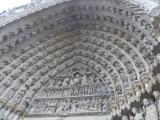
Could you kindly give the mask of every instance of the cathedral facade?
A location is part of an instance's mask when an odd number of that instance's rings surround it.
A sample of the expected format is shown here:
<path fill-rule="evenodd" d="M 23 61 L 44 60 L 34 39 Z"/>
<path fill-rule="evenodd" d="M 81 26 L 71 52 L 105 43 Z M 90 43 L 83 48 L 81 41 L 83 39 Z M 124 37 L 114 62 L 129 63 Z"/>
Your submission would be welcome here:
<path fill-rule="evenodd" d="M 160 0 L 32 0 L 29 4 L 17 7 L 7 11 L 0 12 L 0 120 L 86 120 L 84 119 L 93 120 L 160 120 Z"/>

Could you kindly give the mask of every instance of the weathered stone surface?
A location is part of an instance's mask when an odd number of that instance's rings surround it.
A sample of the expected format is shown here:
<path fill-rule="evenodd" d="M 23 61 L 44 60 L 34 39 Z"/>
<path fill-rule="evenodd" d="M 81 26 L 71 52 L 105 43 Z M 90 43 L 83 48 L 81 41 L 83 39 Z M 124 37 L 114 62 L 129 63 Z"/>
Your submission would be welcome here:
<path fill-rule="evenodd" d="M 152 92 L 160 90 L 159 83 L 159 73 L 153 74 L 153 68 L 158 65 L 160 61 L 158 55 L 153 52 L 157 45 L 159 45 L 158 21 L 155 16 L 151 16 L 153 5 L 148 9 L 147 3 L 153 3 L 157 9 L 157 2 L 149 0 L 145 3 L 137 2 L 139 1 L 121 0 L 116 1 L 108 0 L 78 0 L 66 1 L 38 0 L 33 0 L 31 4 L 21 8 L 24 14 L 17 13 L 15 8 L 9 16 L 6 12 L 0 15 L 6 15 L 7 20 L 1 23 L 5 26 L 0 28 L 0 90 L 0 119 L 20 119 L 24 116 L 35 117 L 51 116 L 57 118 L 55 117 L 65 116 L 67 120 L 74 119 L 69 116 L 82 116 L 76 119 L 82 119 L 84 115 L 91 116 L 86 119 L 96 119 L 100 115 L 102 119 L 107 119 L 102 115 L 108 115 L 115 119 L 134 119 L 139 119 L 138 115 L 143 114 L 144 118 L 150 113 L 142 113 L 148 107 L 148 103 L 142 104 L 142 100 L 149 101 L 150 106 L 155 108 L 157 104 L 158 100 L 157 96 L 153 97 Z M 133 108 L 141 110 L 137 112 L 133 109 L 134 113 L 130 111 Z M 91 115 L 98 116 L 93 118 Z M 154 115 L 159 112 L 153 112 Z M 11 21 L 8 21 L 10 17 Z M 9 24 L 5 23 L 12 22 Z M 14 19 L 14 14 L 16 14 Z"/>

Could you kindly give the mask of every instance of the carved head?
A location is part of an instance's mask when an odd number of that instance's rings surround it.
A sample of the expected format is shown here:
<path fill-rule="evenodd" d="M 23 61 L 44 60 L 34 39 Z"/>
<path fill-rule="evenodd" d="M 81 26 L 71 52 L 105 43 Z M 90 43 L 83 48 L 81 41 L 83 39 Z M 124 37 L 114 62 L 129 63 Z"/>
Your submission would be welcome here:
<path fill-rule="evenodd" d="M 154 90 L 153 95 L 156 99 L 160 97 L 160 92 L 159 91 L 155 91 Z"/>
<path fill-rule="evenodd" d="M 137 112 L 137 108 L 133 107 L 132 110 L 133 114 L 136 114 Z"/>
<path fill-rule="evenodd" d="M 146 106 L 150 105 L 149 104 L 149 100 L 147 99 L 143 99 L 143 104 Z"/>
<path fill-rule="evenodd" d="M 123 99 L 119 101 L 119 104 L 120 106 L 124 104 L 124 100 Z"/>
<path fill-rule="evenodd" d="M 134 120 L 134 117 L 132 116 L 129 117 L 130 120 Z"/>
<path fill-rule="evenodd" d="M 123 117 L 122 115 L 122 120 L 128 120 L 128 117 L 124 115 Z"/>
<path fill-rule="evenodd" d="M 76 77 L 80 77 L 81 74 L 78 72 L 77 72 L 72 76 Z"/>

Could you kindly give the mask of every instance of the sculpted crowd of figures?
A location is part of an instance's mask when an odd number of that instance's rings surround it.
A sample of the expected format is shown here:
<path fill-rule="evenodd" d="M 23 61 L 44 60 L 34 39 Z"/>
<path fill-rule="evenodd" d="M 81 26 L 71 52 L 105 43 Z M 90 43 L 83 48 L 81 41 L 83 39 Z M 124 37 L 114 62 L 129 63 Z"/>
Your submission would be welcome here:
<path fill-rule="evenodd" d="M 121 0 L 112 4 L 113 1 L 109 0 L 102 0 L 98 2 L 93 1 L 94 5 L 88 0 L 84 0 L 87 4 L 80 4 L 84 2 L 79 2 L 74 6 L 68 4 L 64 7 L 60 5 L 58 10 L 51 7 L 51 8 L 44 10 L 46 12 L 39 12 L 39 17 L 32 13 L 33 20 L 25 17 L 25 23 L 15 22 L 13 29 L 5 29 L 0 35 L 0 56 L 2 60 L 0 63 L 0 95 L 3 99 L 0 103 L 0 118 L 6 119 L 13 116 L 19 116 L 18 110 L 21 114 L 29 112 L 30 108 L 35 105 L 31 103 L 38 96 L 35 96 L 49 81 L 62 72 L 78 63 L 85 65 L 91 68 L 94 72 L 100 76 L 95 80 L 86 75 L 70 77 L 59 81 L 53 89 L 44 91 L 43 97 L 54 96 L 56 97 L 53 99 L 63 99 L 60 103 L 56 102 L 55 103 L 60 105 L 55 105 L 53 111 L 59 113 L 63 113 L 63 111 L 79 111 L 79 109 L 85 109 L 86 113 L 89 111 L 100 111 L 102 112 L 107 110 L 104 103 L 103 104 L 104 99 L 97 101 L 100 105 L 94 105 L 95 100 L 91 99 L 94 97 L 104 96 L 109 93 L 109 97 L 106 101 L 111 103 L 120 104 L 118 100 L 115 99 L 121 96 L 125 96 L 127 100 L 123 102 L 122 108 L 125 107 L 130 108 L 130 104 L 133 99 L 138 101 L 144 89 L 149 92 L 155 80 L 151 78 L 150 74 L 155 66 L 160 62 L 152 52 L 157 43 L 157 36 L 150 20 L 147 16 L 147 11 L 141 9 L 141 6 L 134 4 L 130 4 L 129 1 L 124 4 Z M 156 102 L 155 103 L 145 99 L 143 107 L 133 109 L 133 114 L 141 113 L 141 116 L 145 119 L 152 119 L 153 111 L 149 112 L 148 107 L 152 105 L 152 107 L 155 111 L 159 109 Z M 62 98 L 69 95 L 72 98 L 76 98 L 75 103 L 76 105 L 64 107 L 69 103 Z M 0 18 L 16 12 L 19 8 L 12 11 L 0 13 Z M 141 91 L 133 85 L 137 82 L 144 85 Z M 78 100 L 80 94 L 83 97 L 91 98 L 87 104 L 85 100 Z M 34 0 L 33 6 L 39 3 L 50 1 L 51 0 Z M 141 79 L 144 73 L 149 73 L 149 79 Z M 132 6 L 131 10 L 125 8 L 129 4 Z M 88 108 L 83 108 L 83 103 L 86 105 L 90 104 Z M 119 114 L 121 113 L 119 108 L 114 111 Z M 27 6 L 23 6 L 21 10 L 27 10 Z M 128 90 L 132 90 L 133 94 L 127 94 Z M 47 111 L 51 111 L 48 107 Z M 132 117 L 138 118 L 136 115 Z M 140 112 L 145 110 L 145 113 Z M 62 3 L 65 0 L 61 0 Z M 20 22 L 22 20 L 18 18 Z M 113 115 L 115 114 L 113 109 Z M 106 4 L 101 3 L 106 2 Z"/>
<path fill-rule="evenodd" d="M 109 94 L 101 80 L 100 80 L 94 76 L 97 76 L 93 73 L 90 75 L 88 76 L 84 75 L 86 74 L 82 75 L 78 73 L 73 77 L 69 76 L 71 77 L 66 76 L 68 77 L 61 78 L 54 80 L 49 84 L 52 84 L 41 91 L 43 92 L 40 92 L 40 96 L 45 98 L 50 97 L 55 98 L 66 97 L 70 97 L 77 96 L 75 97 L 88 96 L 100 96 L 105 95 L 103 96 L 108 96 L 108 94 Z"/>
<path fill-rule="evenodd" d="M 34 114 L 38 113 L 39 115 L 40 113 L 43 114 L 43 113 L 52 114 L 66 115 L 70 114 L 87 113 L 95 113 L 99 112 L 100 113 L 104 112 L 105 113 L 107 112 L 107 108 L 108 106 L 104 98 L 98 97 L 84 97 L 80 98 L 76 98 L 60 99 L 36 99 L 34 105 L 35 103 L 34 109 L 33 107 L 31 111 L 35 113 Z"/>
<path fill-rule="evenodd" d="M 86 66 L 81 65 L 81 66 L 74 67 L 70 70 L 79 69 L 80 69 L 80 72 L 76 72 L 73 74 L 69 76 L 64 76 L 62 77 L 60 76 L 55 79 L 51 80 L 49 84 L 47 84 L 45 88 L 41 90 L 38 94 L 38 98 L 34 100 L 34 105 L 32 109 L 31 108 L 31 112 L 36 113 L 42 113 L 56 114 L 65 115 L 69 114 L 90 113 L 98 112 L 100 113 L 102 112 L 106 113 L 108 110 L 108 105 L 107 100 L 109 95 L 109 91 L 105 88 L 104 82 L 103 84 L 102 81 L 95 73 L 90 71 Z M 68 72 L 64 74 L 69 74 Z M 83 72 L 84 74 L 80 73 Z"/>
<path fill-rule="evenodd" d="M 118 76 L 122 80 L 123 86 L 119 85 L 116 90 L 117 90 L 116 94 L 120 95 L 122 92 L 122 87 L 126 88 L 130 87 L 130 82 L 134 81 L 138 79 L 138 73 L 141 74 L 148 70 L 147 69 L 143 59 L 144 58 L 148 65 L 155 65 L 157 61 L 153 55 L 148 52 L 146 48 L 151 48 L 157 43 L 152 39 L 148 39 L 144 34 L 139 32 L 139 30 L 136 26 L 128 24 L 123 20 L 115 19 L 115 15 L 119 13 L 139 23 L 140 27 L 144 28 L 149 31 L 152 29 L 151 25 L 146 21 L 138 16 L 134 15 L 129 12 L 122 9 L 117 9 L 110 7 L 104 8 L 106 7 L 98 7 L 98 10 L 105 10 L 115 14 L 114 16 L 96 16 L 86 15 L 75 15 L 68 18 L 70 20 L 80 20 L 78 21 L 88 20 L 92 19 L 96 21 L 107 21 L 113 24 L 119 24 L 125 30 L 132 30 L 131 34 L 126 33 L 126 32 L 116 28 L 106 25 L 104 26 L 92 24 L 81 24 L 77 26 L 84 30 L 84 35 L 87 34 L 91 36 L 97 37 L 97 42 L 96 43 L 96 39 L 86 38 L 81 40 L 89 45 L 81 45 L 81 41 L 78 45 L 79 49 L 84 49 L 90 51 L 88 53 L 82 50 L 75 55 L 82 55 L 85 57 L 92 59 L 97 63 L 93 64 L 99 64 L 103 67 L 92 66 L 100 72 L 102 71 L 102 67 L 105 68 L 112 76 L 114 83 L 118 83 Z M 10 86 L 12 82 L 18 79 L 18 85 L 13 87 L 10 91 L 17 91 L 18 87 L 26 80 L 33 75 L 42 68 L 44 69 L 37 75 L 33 79 L 33 84 L 42 76 L 50 70 L 54 68 L 55 64 L 59 64 L 58 60 L 51 66 L 47 68 L 43 68 L 45 63 L 52 61 L 57 56 L 55 55 L 48 57 L 43 61 L 37 64 L 37 62 L 51 53 L 55 52 L 56 50 L 60 50 L 64 51 L 67 49 L 63 49 L 57 46 L 53 46 L 53 49 L 45 49 L 51 46 L 57 42 L 45 42 L 40 40 L 39 42 L 30 45 L 21 49 L 20 53 L 14 54 L 7 60 L 3 60 L 3 67 L 1 67 L 2 72 L 0 76 L 0 81 L 2 81 L 0 93 L 2 95 L 4 95 L 4 91 Z M 37 25 L 42 23 L 47 20 L 50 21 L 53 16 L 47 16 L 39 20 L 32 22 L 34 23 L 24 25 L 22 28 L 18 28 L 13 32 L 6 34 L 1 37 L 2 43 L 4 43 L 4 48 L 2 48 L 0 53 L 1 55 L 5 54 L 17 45 L 23 43 L 21 42 L 27 41 L 36 35 L 45 32 L 49 31 L 54 26 L 59 24 L 57 20 L 55 24 L 50 24 L 34 31 L 32 31 L 31 29 Z M 122 41 L 119 39 L 112 36 L 108 36 L 107 33 L 119 36 L 121 38 L 125 38 L 126 41 Z M 26 35 L 12 41 L 7 41 L 10 39 L 15 37 L 23 33 Z M 139 46 L 138 49 L 142 55 L 141 57 L 133 48 L 133 47 Z M 90 10 L 90 7 L 82 6 L 78 8 L 72 8 L 76 10 L 80 10 L 84 7 L 86 9 Z M 3 79 L 8 75 L 8 80 L 4 82 Z M 8 93 L 8 95 L 5 95 L 7 98 L 13 96 Z M 138 40 L 141 35 L 142 37 L 140 43 Z M 66 52 L 62 52 L 62 54 L 58 54 L 57 57 L 62 55 Z M 48 37 L 54 35 L 49 32 Z M 142 43 L 147 39 L 148 42 L 144 44 Z M 105 32 L 96 32 L 97 30 L 101 30 Z M 110 61 L 111 63 L 110 65 L 105 61 Z M 92 27 L 96 30 L 95 31 L 91 31 Z M 92 54 L 94 53 L 99 54 L 99 56 Z M 22 63 L 26 63 L 20 67 L 19 67 Z M 31 69 L 27 71 L 29 67 L 33 67 Z M 103 59 L 102 56 L 107 56 Z M 15 71 L 16 67 L 19 70 Z M 125 49 L 125 53 L 123 50 L 120 49 Z M 29 33 L 27 31 L 29 30 L 31 30 Z M 36 66 L 32 66 L 36 63 Z M 70 9 L 69 7 L 66 11 Z M 116 23 L 117 20 L 120 21 Z M 47 50 L 43 52 L 43 50 Z M 26 72 L 26 74 L 22 74 Z M 124 74 L 127 73 L 128 75 Z"/>
<path fill-rule="evenodd" d="M 145 98 L 141 101 L 143 102 L 142 106 L 136 107 L 129 108 L 131 109 L 131 110 L 130 114 L 128 116 L 124 115 L 122 116 L 122 120 L 160 120 L 160 91 L 156 90 L 157 91 L 153 91 L 153 98 Z"/>

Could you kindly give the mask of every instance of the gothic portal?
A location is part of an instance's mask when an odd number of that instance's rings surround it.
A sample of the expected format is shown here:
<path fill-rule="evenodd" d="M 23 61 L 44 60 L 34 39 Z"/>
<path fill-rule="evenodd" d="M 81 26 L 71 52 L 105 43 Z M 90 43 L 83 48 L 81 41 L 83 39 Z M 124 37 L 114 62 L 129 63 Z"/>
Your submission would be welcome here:
<path fill-rule="evenodd" d="M 160 120 L 160 0 L 32 0 L 29 4 L 17 7 L 7 11 L 0 12 L 0 120 L 86 120 L 84 119 L 93 120 Z"/>

